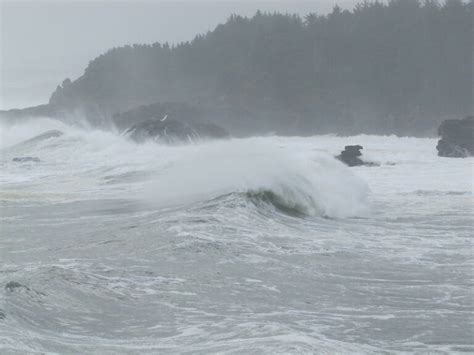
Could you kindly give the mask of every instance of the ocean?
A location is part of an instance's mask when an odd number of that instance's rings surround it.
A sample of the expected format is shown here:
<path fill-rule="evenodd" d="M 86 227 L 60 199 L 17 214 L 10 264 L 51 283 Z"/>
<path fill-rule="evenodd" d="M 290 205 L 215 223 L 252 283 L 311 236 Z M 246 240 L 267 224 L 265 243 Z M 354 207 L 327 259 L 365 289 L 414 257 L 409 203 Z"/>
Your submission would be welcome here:
<path fill-rule="evenodd" d="M 436 139 L 371 135 L 294 137 L 270 136 L 199 142 L 170 146 L 153 143 L 137 144 L 112 131 L 72 126 L 52 119 L 39 119 L 12 126 L 0 126 L 0 354 L 141 354 L 145 353 L 240 354 L 439 353 L 474 352 L 473 225 L 473 158 L 459 159 L 437 157 Z M 333 157 L 349 144 L 363 145 L 363 159 L 381 164 L 376 167 L 347 167 Z M 15 157 L 36 157 L 41 161 L 13 162 Z"/>

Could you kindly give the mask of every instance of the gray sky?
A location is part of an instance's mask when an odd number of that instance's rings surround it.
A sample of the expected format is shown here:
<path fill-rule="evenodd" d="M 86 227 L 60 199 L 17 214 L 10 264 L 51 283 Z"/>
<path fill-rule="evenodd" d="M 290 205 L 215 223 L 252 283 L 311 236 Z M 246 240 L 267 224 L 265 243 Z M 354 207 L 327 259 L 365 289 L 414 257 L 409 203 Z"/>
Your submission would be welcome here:
<path fill-rule="evenodd" d="M 0 109 L 10 108 L 47 102 L 52 90 L 66 77 L 74 79 L 81 75 L 90 60 L 112 47 L 126 44 L 139 43 L 168 42 L 173 43 L 192 39 L 196 34 L 206 32 L 225 20 L 232 13 L 251 16 L 259 9 L 263 11 L 274 11 L 304 15 L 310 12 L 326 13 L 332 10 L 336 0 L 318 0 L 302 2 L 288 0 L 284 1 L 232 1 L 228 0 L 214 1 L 115 1 L 111 0 L 93 1 L 10 1 L 0 0 L 0 66 L 1 70 L 0 83 Z M 356 0 L 337 0 L 338 4 L 344 8 L 351 8 Z"/>

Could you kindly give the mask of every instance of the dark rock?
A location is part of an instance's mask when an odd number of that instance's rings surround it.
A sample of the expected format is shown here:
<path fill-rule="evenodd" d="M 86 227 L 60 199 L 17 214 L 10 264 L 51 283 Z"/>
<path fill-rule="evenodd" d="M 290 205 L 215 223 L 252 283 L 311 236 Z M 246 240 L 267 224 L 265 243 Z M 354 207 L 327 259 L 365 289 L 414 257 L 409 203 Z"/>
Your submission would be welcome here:
<path fill-rule="evenodd" d="M 335 157 L 340 160 L 350 167 L 363 165 L 364 166 L 378 166 L 378 164 L 376 163 L 370 162 L 366 162 L 359 158 L 363 154 L 359 151 L 363 149 L 363 147 L 359 145 L 347 145 L 349 146 L 345 146 L 344 151 L 342 151 L 339 155 Z"/>
<path fill-rule="evenodd" d="M 468 157 L 473 155 L 473 149 L 469 150 L 469 149 L 460 145 L 442 139 L 440 140 L 439 140 L 437 145 L 436 148 L 438 151 L 438 156 L 445 157 L 459 158 L 463 158 Z"/>
<path fill-rule="evenodd" d="M 113 115 L 113 119 L 116 126 L 120 129 L 129 128 L 123 133 L 136 142 L 141 143 L 147 140 L 152 140 L 157 142 L 170 144 L 194 141 L 201 139 L 208 139 L 225 138 L 229 136 L 226 130 L 212 123 L 204 123 L 208 116 L 208 112 L 204 108 L 190 105 L 185 103 L 168 102 L 141 106 L 131 110 Z"/>
<path fill-rule="evenodd" d="M 28 156 L 24 157 L 16 157 L 11 160 L 14 162 L 18 162 L 22 163 L 29 162 L 33 162 L 37 163 L 41 161 L 38 157 L 33 157 Z"/>
<path fill-rule="evenodd" d="M 29 288 L 27 286 L 23 285 L 18 282 L 14 281 L 10 281 L 5 285 L 5 289 L 8 291 L 12 292 L 16 290 L 16 289 L 23 288 L 27 290 L 29 290 Z"/>
<path fill-rule="evenodd" d="M 186 142 L 191 142 L 205 138 L 223 138 L 228 137 L 228 133 L 220 127 L 213 124 L 193 123 L 187 123 L 172 119 L 170 119 L 165 116 L 165 118 L 158 120 L 151 120 L 138 123 L 129 128 L 125 133 L 128 137 L 136 142 L 141 143 L 148 140 L 152 140 L 156 142 L 171 144 Z"/>
<path fill-rule="evenodd" d="M 229 136 L 228 132 L 223 128 L 212 123 L 207 123 L 208 121 L 217 120 L 220 115 L 213 112 L 208 108 L 202 105 L 197 106 L 179 102 L 164 102 L 140 106 L 125 112 L 118 113 L 113 116 L 113 121 L 117 128 L 122 131 L 124 130 L 129 131 L 134 127 L 143 127 L 152 128 L 156 132 L 161 132 L 166 126 L 168 130 L 178 131 L 185 133 L 185 136 L 189 135 L 198 134 L 200 138 L 224 138 Z M 155 132 L 152 136 L 156 136 Z"/>
<path fill-rule="evenodd" d="M 158 103 L 140 106 L 124 112 L 117 113 L 113 115 L 113 120 L 116 126 L 121 130 L 125 129 L 139 123 L 149 121 L 159 121 L 165 119 L 170 119 L 185 122 L 202 122 L 205 120 L 206 114 L 205 110 L 185 103 L 171 102 L 166 102 L 162 103 Z"/>
<path fill-rule="evenodd" d="M 201 138 L 212 139 L 218 139 L 229 138 L 229 133 L 223 128 L 215 124 L 211 123 L 193 123 L 192 126 Z"/>
<path fill-rule="evenodd" d="M 151 120 L 138 123 L 129 128 L 125 133 L 129 138 L 139 143 L 149 140 L 153 140 L 159 142 L 171 144 L 186 141 L 191 141 L 195 140 L 199 137 L 196 131 L 188 124 L 172 119 L 165 119 L 164 121 L 160 120 Z"/>
<path fill-rule="evenodd" d="M 442 137 L 438 142 L 436 149 L 438 150 L 438 155 L 442 157 L 451 157 L 462 158 L 472 156 L 474 155 L 474 115 L 463 119 L 458 119 L 446 120 L 442 122 L 438 129 L 438 135 Z"/>

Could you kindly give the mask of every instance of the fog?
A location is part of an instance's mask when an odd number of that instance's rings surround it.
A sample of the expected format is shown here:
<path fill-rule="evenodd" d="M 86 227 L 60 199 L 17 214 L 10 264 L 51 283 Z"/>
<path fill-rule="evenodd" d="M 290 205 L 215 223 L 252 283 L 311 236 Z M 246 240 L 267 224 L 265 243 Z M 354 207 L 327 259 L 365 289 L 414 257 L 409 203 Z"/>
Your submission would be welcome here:
<path fill-rule="evenodd" d="M 473 0 L 376 0 L 252 1 L 202 1 L 137 2 L 130 0 L 30 2 L 1 0 L 0 107 L 0 354 L 427 354 L 474 353 L 473 241 L 474 139 Z"/>
<path fill-rule="evenodd" d="M 42 104 L 46 105 L 1 116 L 45 116 L 69 119 L 78 112 L 94 126 L 117 124 L 117 114 L 122 130 L 148 118 L 171 115 L 184 121 L 200 118 L 218 125 L 235 135 L 264 134 L 270 132 L 286 135 L 300 135 L 329 133 L 348 134 L 362 133 L 433 136 L 442 120 L 472 115 L 472 10 L 473 4 L 457 0 L 441 2 L 412 0 L 366 1 L 356 4 L 346 1 L 340 6 L 333 0 L 316 2 L 225 1 L 149 2 L 2 2 L 1 81 L 2 85 L 0 109 L 23 108 Z"/>
<path fill-rule="evenodd" d="M 214 29 L 217 24 L 223 22 L 233 13 L 251 17 L 257 10 L 271 12 L 296 13 L 302 16 L 310 12 L 326 13 L 332 10 L 334 2 L 330 0 L 323 0 L 303 2 L 288 1 L 222 1 L 218 2 L 184 1 L 173 2 L 153 1 L 140 2 L 128 1 L 0 1 L 1 33 L 0 60 L 1 74 L 0 109 L 24 107 L 47 102 L 53 90 L 65 77 L 76 78 L 82 74 L 89 61 L 93 59 L 110 48 L 127 44 L 163 42 L 175 43 L 192 39 L 196 35 Z M 338 1 L 341 7 L 351 8 L 354 4 L 353 0 Z"/>

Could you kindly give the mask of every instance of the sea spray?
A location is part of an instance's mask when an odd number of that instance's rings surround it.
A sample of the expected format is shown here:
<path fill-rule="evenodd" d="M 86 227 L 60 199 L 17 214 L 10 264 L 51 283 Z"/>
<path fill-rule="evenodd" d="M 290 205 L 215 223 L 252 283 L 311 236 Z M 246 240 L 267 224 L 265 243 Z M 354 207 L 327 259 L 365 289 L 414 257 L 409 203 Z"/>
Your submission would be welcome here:
<path fill-rule="evenodd" d="M 159 207 L 204 201 L 232 193 L 244 193 L 253 201 L 261 197 L 264 202 L 272 204 L 278 208 L 306 215 L 316 215 L 330 217 L 356 217 L 367 216 L 369 209 L 367 200 L 368 190 L 367 184 L 327 153 L 306 149 L 295 149 L 279 145 L 275 137 L 260 137 L 219 141 L 203 141 L 196 144 L 186 144 L 169 146 L 149 142 L 139 145 L 114 132 L 69 125 L 52 119 L 38 119 L 30 122 L 9 126 L 2 126 L 2 133 L 9 137 L 2 149 L 2 160 L 6 167 L 5 171 L 18 182 L 23 166 L 19 165 L 12 166 L 11 160 L 18 156 L 33 156 L 41 159 L 41 165 L 32 168 L 31 178 L 43 181 L 35 190 L 44 193 L 59 191 L 78 194 L 87 199 L 105 196 L 138 199 Z"/>
<path fill-rule="evenodd" d="M 354 217 L 366 216 L 369 211 L 367 197 L 369 190 L 367 184 L 357 177 L 347 168 L 327 154 L 315 152 L 292 152 L 272 144 L 262 138 L 254 138 L 204 143 L 182 148 L 180 154 L 146 186 L 144 198 L 158 205 L 164 206 L 190 203 L 214 198 L 231 193 L 249 193 L 253 199 L 263 192 L 262 198 L 274 197 L 272 201 L 289 209 L 295 209 L 307 215 L 318 215 L 330 217 Z"/>

